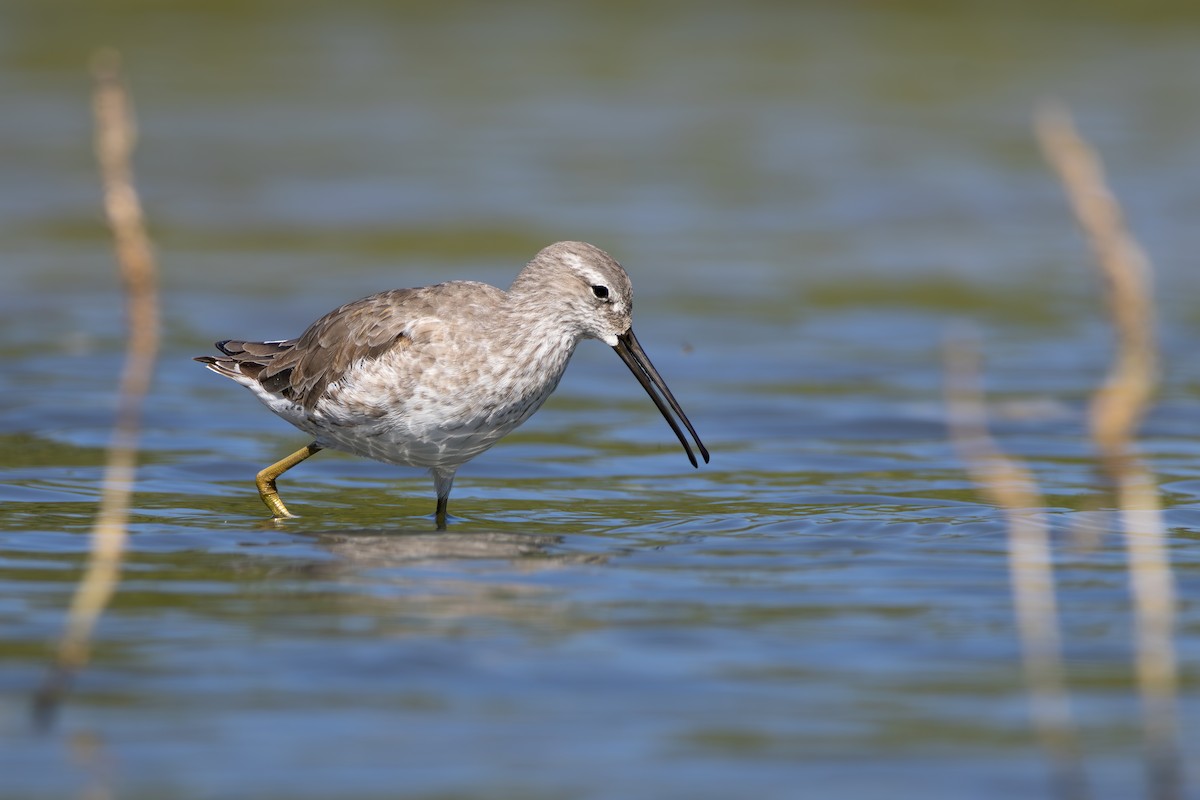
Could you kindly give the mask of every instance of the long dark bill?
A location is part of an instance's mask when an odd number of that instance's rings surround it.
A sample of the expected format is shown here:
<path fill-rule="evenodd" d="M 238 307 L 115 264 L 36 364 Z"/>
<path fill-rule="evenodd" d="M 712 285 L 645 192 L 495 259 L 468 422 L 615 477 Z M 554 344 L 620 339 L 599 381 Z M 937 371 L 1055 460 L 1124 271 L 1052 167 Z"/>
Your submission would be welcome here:
<path fill-rule="evenodd" d="M 698 468 L 698 462 L 690 445 L 671 412 L 681 421 L 693 438 L 705 462 L 709 463 L 709 454 L 687 417 L 662 378 L 647 356 L 631 329 L 618 336 L 618 344 L 613 348 L 628 367 L 651 398 L 682 444 L 692 465 Z"/>

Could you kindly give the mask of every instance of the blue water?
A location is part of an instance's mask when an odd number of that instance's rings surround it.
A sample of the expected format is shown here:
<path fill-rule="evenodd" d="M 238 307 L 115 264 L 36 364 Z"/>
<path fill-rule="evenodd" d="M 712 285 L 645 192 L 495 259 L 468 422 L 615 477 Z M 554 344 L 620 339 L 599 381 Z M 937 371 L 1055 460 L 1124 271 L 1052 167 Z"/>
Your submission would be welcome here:
<path fill-rule="evenodd" d="M 1029 129 L 1035 103 L 1051 95 L 1071 103 L 1154 261 L 1167 373 L 1141 444 L 1160 483 L 1179 598 L 1180 715 L 1185 758 L 1197 736 L 1198 558 L 1200 368 L 1192 261 L 1197 248 L 1200 21 L 1194 14 L 1093 9 L 1078 17 L 1033 6 L 971 9 L 795 6 L 425 6 L 184 2 L 166 7 L 0 8 L 0 89 L 9 106 L 0 135 L 0 667 L 0 795 L 55 799 L 94 789 L 117 797 L 996 798 L 1052 796 L 1046 759 L 1032 734 L 1012 617 L 1003 516 L 976 493 L 946 437 L 940 349 L 965 324 L 984 349 L 993 429 L 1003 446 L 1035 470 L 1052 525 L 1067 668 L 1093 797 L 1146 796 L 1123 544 L 1086 438 L 1085 408 L 1112 355 L 1100 289 L 1087 250 Z M 307 441 L 243 391 L 190 361 L 219 338 L 288 338 L 336 304 L 382 289 L 467 277 L 505 286 L 534 251 L 556 239 L 588 239 L 622 260 L 635 283 L 637 334 L 713 452 L 712 464 L 693 471 L 656 410 L 606 346 L 585 342 L 556 394 L 524 428 L 459 472 L 448 533 L 434 534 L 432 484 L 418 473 L 322 452 L 279 483 L 298 520 L 272 525 L 253 490 L 253 473 Z M 137 175 L 163 271 L 164 345 L 147 411 L 124 582 L 98 630 L 96 652 L 48 734 L 33 733 L 27 712 L 87 552 L 123 345 L 122 305 L 91 157 L 86 58 L 102 43 L 121 48 L 140 117 Z"/>

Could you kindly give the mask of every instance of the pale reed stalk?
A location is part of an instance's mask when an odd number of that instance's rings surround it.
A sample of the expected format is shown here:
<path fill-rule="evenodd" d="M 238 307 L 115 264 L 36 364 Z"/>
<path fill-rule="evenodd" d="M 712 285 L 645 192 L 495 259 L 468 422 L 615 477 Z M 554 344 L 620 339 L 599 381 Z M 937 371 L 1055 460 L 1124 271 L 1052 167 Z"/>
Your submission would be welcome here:
<path fill-rule="evenodd" d="M 52 669 L 35 702 L 44 719 L 59 703 L 72 677 L 88 662 L 95 623 L 112 598 L 118 584 L 135 475 L 142 406 L 151 381 L 158 348 L 158 324 L 157 269 L 133 179 L 130 157 L 137 137 L 129 97 L 121 79 L 119 55 L 108 50 L 97 55 L 92 66 L 95 82 L 93 101 L 96 127 L 95 149 L 103 183 L 105 212 L 113 235 L 121 280 L 125 291 L 128 334 L 125 360 L 120 379 L 117 413 L 105 467 L 99 511 L 92 530 L 89 562 L 69 608 L 65 632 L 60 640 Z"/>
<path fill-rule="evenodd" d="M 1089 422 L 1102 467 L 1112 482 L 1124 531 L 1135 620 L 1135 671 L 1142 700 L 1151 796 L 1161 800 L 1183 798 L 1184 780 L 1178 743 L 1177 702 L 1177 668 L 1173 642 L 1175 591 L 1155 477 L 1134 450 L 1134 437 L 1156 391 L 1160 369 L 1156 339 L 1151 267 L 1143 250 L 1126 229 L 1118 201 L 1107 187 L 1103 167 L 1096 153 L 1078 133 L 1069 114 L 1063 107 L 1044 107 L 1036 116 L 1036 130 L 1046 159 L 1058 173 L 1075 214 L 1086 235 L 1107 290 L 1107 300 L 1116 335 L 1116 351 L 1108 376 L 1093 398 Z"/>
<path fill-rule="evenodd" d="M 1062 660 L 1062 649 L 1052 555 L 1044 512 L 1044 502 L 1031 472 L 1021 463 L 1003 452 L 988 432 L 979 353 L 968 336 L 949 336 L 945 349 L 946 390 L 950 436 L 970 476 L 988 500 L 1003 510 L 1007 521 L 1009 573 L 1032 722 L 1042 748 L 1050 758 L 1056 797 L 1078 800 L 1087 797 L 1086 779 L 1080 758 Z"/>

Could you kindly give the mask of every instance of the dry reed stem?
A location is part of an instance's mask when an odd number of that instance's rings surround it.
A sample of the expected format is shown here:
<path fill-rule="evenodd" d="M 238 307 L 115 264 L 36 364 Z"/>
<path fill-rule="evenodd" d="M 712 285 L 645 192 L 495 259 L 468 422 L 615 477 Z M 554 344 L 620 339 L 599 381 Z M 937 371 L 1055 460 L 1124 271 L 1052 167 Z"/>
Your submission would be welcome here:
<path fill-rule="evenodd" d="M 1106 381 L 1096 392 L 1090 410 L 1090 425 L 1102 466 L 1113 484 L 1125 535 L 1136 628 L 1135 669 L 1142 699 L 1152 798 L 1175 798 L 1183 796 L 1183 776 L 1179 753 L 1176 701 L 1178 676 L 1173 642 L 1175 595 L 1159 496 L 1153 474 L 1133 450 L 1136 432 L 1158 387 L 1159 371 L 1150 262 L 1126 228 L 1118 201 L 1107 187 L 1102 163 L 1090 145 L 1079 135 L 1067 110 L 1054 106 L 1041 109 L 1036 117 L 1036 129 L 1045 157 L 1059 175 L 1079 223 L 1087 237 L 1107 290 L 1107 301 L 1116 334 L 1116 353 Z"/>
<path fill-rule="evenodd" d="M 96 127 L 95 150 L 103 182 L 105 212 L 114 238 L 119 271 L 125 292 L 128 333 L 126 356 L 120 379 L 117 413 L 105 467 L 99 511 L 92 530 L 90 560 L 75 593 L 51 671 L 36 699 L 37 709 L 44 722 L 60 701 L 73 675 L 88 662 L 92 632 L 98 619 L 112 597 L 118 584 L 135 472 L 142 405 L 151 380 L 158 347 L 157 268 L 145 227 L 139 199 L 134 187 L 130 157 L 136 138 L 132 108 L 120 74 L 120 57 L 113 51 L 104 51 L 94 58 L 92 68 L 95 84 L 93 99 Z"/>
<path fill-rule="evenodd" d="M 1094 397 L 1090 415 L 1092 434 L 1104 459 L 1122 459 L 1127 454 L 1137 428 L 1155 392 L 1159 374 L 1150 265 L 1143 250 L 1127 232 L 1119 203 L 1107 187 L 1102 164 L 1094 151 L 1077 132 L 1068 111 L 1058 106 L 1047 106 L 1037 113 L 1036 129 L 1045 157 L 1058 173 L 1078 221 L 1087 236 L 1107 290 L 1107 300 L 1117 336 L 1117 353 L 1107 380 Z M 1111 471 L 1121 465 L 1105 465 Z"/>
<path fill-rule="evenodd" d="M 1018 634 L 1021 642 L 1024 672 L 1029 695 L 1031 717 L 1039 742 L 1051 760 L 1057 797 L 1079 799 L 1087 796 L 1086 778 L 1081 763 L 1063 667 L 1052 554 L 1042 508 L 1046 507 L 1032 474 L 1022 463 L 1006 455 L 988 433 L 979 352 L 967 336 L 948 337 L 944 352 L 949 434 L 970 476 L 988 501 L 1003 509 L 1007 522 L 1009 571 Z"/>

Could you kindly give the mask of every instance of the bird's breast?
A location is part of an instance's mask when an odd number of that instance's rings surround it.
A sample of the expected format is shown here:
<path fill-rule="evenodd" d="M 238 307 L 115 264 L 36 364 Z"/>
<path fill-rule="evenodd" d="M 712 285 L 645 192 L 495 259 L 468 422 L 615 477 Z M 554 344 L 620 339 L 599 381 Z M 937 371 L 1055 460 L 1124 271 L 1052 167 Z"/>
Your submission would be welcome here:
<path fill-rule="evenodd" d="M 406 348 L 354 366 L 327 388 L 308 420 L 312 430 L 323 445 L 391 463 L 428 467 L 461 464 L 487 449 L 529 418 L 556 388 L 574 351 L 574 341 L 542 337 L 523 340 L 508 347 L 444 347 L 438 358 L 429 358 Z"/>

